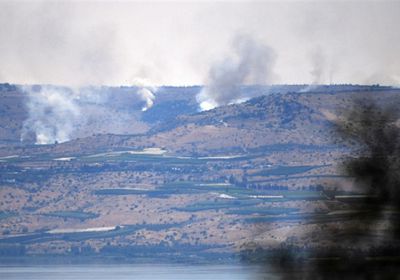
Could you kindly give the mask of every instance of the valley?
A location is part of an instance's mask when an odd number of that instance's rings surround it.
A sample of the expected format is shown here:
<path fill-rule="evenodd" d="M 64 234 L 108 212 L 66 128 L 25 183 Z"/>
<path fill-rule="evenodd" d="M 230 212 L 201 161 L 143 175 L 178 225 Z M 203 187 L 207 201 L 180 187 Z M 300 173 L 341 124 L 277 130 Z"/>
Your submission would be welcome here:
<path fill-rule="evenodd" d="M 33 256 L 134 258 L 159 258 L 231 261 L 240 257 L 243 252 L 256 249 L 275 250 L 284 244 L 306 248 L 328 248 L 334 242 L 328 238 L 321 241 L 324 231 L 335 232 L 351 223 L 364 226 L 359 214 L 366 209 L 354 209 L 353 204 L 364 195 L 354 188 L 354 180 L 341 170 L 343 160 L 358 153 L 356 144 L 340 137 L 335 129 L 336 123 L 358 98 L 372 98 L 383 104 L 398 102 L 399 90 L 387 86 L 324 86 L 312 92 L 299 92 L 301 86 L 251 87 L 243 89 L 255 95 L 246 102 L 221 107 L 208 111 L 198 112 L 195 100 L 196 88 L 163 88 L 156 97 L 153 107 L 144 112 L 131 113 L 147 129 L 136 132 L 136 122 L 127 124 L 122 134 L 114 133 L 112 128 L 103 132 L 85 131 L 81 136 L 62 143 L 35 145 L 34 140 L 21 142 L 17 133 L 23 126 L 23 95 L 17 88 L 4 86 L 0 93 L 2 114 L 14 120 L 1 119 L 0 178 L 0 256 L 26 257 Z M 111 110 L 120 110 L 119 105 Z M 176 97 L 179 102 L 171 102 Z"/>

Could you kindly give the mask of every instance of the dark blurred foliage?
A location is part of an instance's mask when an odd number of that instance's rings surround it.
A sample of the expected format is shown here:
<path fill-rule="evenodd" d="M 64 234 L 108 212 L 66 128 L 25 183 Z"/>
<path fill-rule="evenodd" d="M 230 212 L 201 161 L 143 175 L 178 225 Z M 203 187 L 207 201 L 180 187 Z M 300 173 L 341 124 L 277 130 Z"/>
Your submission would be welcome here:
<path fill-rule="evenodd" d="M 369 220 L 369 224 L 373 226 L 375 220 L 388 219 L 392 227 L 391 237 L 397 240 L 400 238 L 399 212 L 400 208 L 400 122 L 400 103 L 396 103 L 383 106 L 376 103 L 371 99 L 365 100 L 357 100 L 354 107 L 337 126 L 337 130 L 340 136 L 346 139 L 351 139 L 356 142 L 359 149 L 358 156 L 344 161 L 343 166 L 344 172 L 355 179 L 356 185 L 362 193 L 366 194 L 365 200 L 360 201 L 358 206 L 368 210 L 365 214 Z"/>
<path fill-rule="evenodd" d="M 326 227 L 319 237 L 321 245 L 303 246 L 299 247 L 282 244 L 280 248 L 265 250 L 259 248 L 244 251 L 242 255 L 243 260 L 251 263 L 262 262 L 267 272 L 273 272 L 282 279 L 400 279 L 400 102 L 400 98 L 390 104 L 378 103 L 374 97 L 355 100 L 351 109 L 343 113 L 335 125 L 336 136 L 340 142 L 349 144 L 353 149 L 352 153 L 340 163 L 343 174 L 354 178 L 354 186 L 361 195 L 357 199 L 347 202 L 349 208 L 353 213 L 350 221 L 344 222 Z M 328 239 L 330 245 L 322 245 L 323 241 Z M 336 198 L 330 195 L 332 200 Z"/>

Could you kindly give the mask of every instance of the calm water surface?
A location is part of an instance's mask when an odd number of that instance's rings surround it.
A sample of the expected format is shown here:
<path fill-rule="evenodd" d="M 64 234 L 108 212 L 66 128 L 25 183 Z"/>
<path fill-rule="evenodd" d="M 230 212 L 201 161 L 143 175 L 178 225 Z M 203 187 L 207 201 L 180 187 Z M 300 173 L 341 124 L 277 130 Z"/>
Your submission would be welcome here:
<path fill-rule="evenodd" d="M 135 279 L 142 280 L 158 280 L 162 279 L 169 280 L 190 280 L 205 279 L 230 280 L 259 279 L 261 274 L 256 267 L 249 267 L 237 265 L 190 265 L 186 266 L 180 265 L 158 265 L 128 264 L 126 265 L 33 265 L 11 266 L 0 266 L 0 280 L 6 280 L 10 279 L 19 280 L 53 280 L 84 279 L 103 280 L 107 279 L 114 280 L 131 280 Z M 267 279 L 274 279 L 269 277 Z"/>

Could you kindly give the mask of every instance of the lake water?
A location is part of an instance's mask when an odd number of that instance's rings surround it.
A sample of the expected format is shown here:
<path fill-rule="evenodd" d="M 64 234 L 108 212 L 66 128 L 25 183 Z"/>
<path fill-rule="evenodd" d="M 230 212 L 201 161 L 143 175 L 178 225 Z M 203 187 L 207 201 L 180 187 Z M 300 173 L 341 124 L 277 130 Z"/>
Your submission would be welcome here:
<path fill-rule="evenodd" d="M 76 280 L 83 279 L 103 280 L 107 279 L 112 280 L 162 280 L 190 280 L 205 279 L 210 280 L 214 279 L 221 280 L 240 280 L 261 279 L 261 274 L 256 267 L 249 267 L 237 265 L 190 265 L 186 266 L 180 265 L 158 265 L 129 264 L 125 265 L 30 265 L 0 266 L 0 280 L 7 280 L 11 279 L 16 280 L 65 280 L 72 279 Z"/>

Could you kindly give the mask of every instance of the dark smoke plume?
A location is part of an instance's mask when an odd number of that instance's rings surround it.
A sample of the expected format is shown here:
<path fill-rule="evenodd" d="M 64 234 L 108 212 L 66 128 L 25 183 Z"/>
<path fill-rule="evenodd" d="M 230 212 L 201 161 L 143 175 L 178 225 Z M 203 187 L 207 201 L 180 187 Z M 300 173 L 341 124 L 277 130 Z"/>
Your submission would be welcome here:
<path fill-rule="evenodd" d="M 270 82 L 273 75 L 273 68 L 275 64 L 276 56 L 274 51 L 269 47 L 257 41 L 250 37 L 244 35 L 236 37 L 233 41 L 233 50 L 235 56 L 227 58 L 221 62 L 213 65 L 210 70 L 208 75 L 207 86 L 198 94 L 197 99 L 201 110 L 208 110 L 223 105 L 239 102 L 247 97 L 242 95 L 240 86 L 244 84 L 265 84 Z"/>

